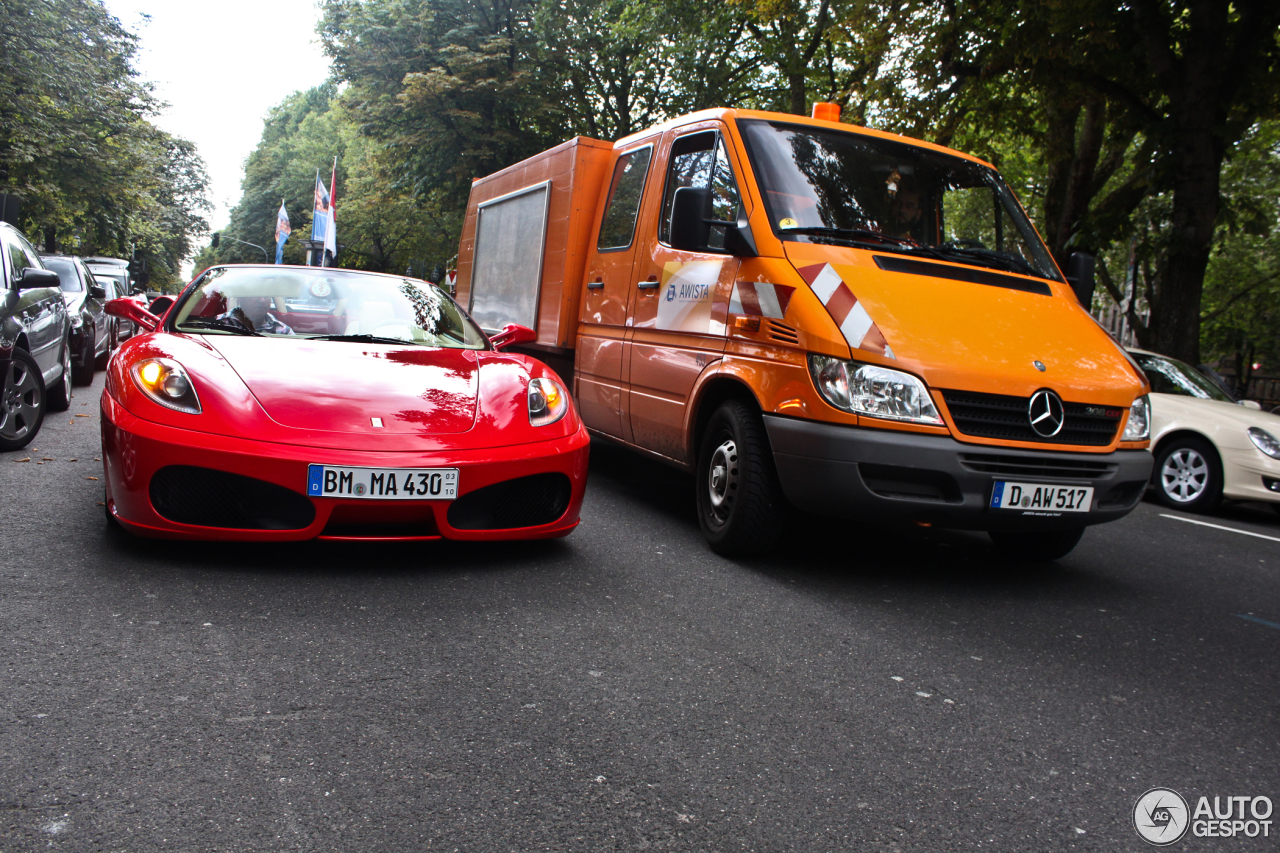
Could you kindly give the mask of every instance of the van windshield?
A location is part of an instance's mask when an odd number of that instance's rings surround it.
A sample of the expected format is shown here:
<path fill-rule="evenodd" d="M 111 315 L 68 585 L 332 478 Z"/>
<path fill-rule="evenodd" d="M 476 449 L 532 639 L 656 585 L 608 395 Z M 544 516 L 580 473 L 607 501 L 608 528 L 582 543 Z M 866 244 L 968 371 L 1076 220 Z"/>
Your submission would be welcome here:
<path fill-rule="evenodd" d="M 1062 281 L 1045 246 L 997 172 L 976 162 L 896 141 L 862 134 L 760 120 L 743 120 L 739 123 L 773 228 L 781 239 L 808 242 L 830 242 L 981 266 Z"/>

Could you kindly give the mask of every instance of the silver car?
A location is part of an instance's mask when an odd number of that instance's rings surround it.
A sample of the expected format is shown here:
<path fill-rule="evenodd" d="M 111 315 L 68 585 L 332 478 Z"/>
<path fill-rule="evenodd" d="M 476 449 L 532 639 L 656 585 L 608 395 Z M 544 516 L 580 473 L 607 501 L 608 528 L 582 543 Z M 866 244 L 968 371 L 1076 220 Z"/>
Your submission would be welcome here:
<path fill-rule="evenodd" d="M 18 229 L 6 223 L 0 223 L 0 264 L 3 268 L 3 304 L 0 308 L 0 367 L 4 368 L 0 404 L 0 451 L 16 450 L 30 442 L 39 430 L 47 410 L 62 411 L 69 407 L 71 398 L 71 324 L 57 274 L 45 268 L 33 246 Z"/>

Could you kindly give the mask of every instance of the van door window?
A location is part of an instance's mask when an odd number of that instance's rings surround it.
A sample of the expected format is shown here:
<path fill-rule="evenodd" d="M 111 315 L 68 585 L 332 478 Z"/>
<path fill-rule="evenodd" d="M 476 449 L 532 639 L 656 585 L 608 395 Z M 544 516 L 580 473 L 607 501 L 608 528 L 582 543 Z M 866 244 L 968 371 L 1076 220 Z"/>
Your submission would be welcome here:
<path fill-rule="evenodd" d="M 724 145 L 717 132 L 708 132 L 684 136 L 674 141 L 664 192 L 659 232 L 659 238 L 662 243 L 670 245 L 673 202 L 676 190 L 687 187 L 711 190 L 711 219 L 723 222 L 736 222 L 740 197 Z M 711 248 L 723 248 L 724 229 L 712 228 L 710 234 Z"/>
<path fill-rule="evenodd" d="M 625 249 L 631 245 L 647 172 L 652 153 L 652 146 L 647 146 L 621 156 L 615 166 L 609 201 L 602 221 L 597 245 L 598 251 L 609 251 Z"/>

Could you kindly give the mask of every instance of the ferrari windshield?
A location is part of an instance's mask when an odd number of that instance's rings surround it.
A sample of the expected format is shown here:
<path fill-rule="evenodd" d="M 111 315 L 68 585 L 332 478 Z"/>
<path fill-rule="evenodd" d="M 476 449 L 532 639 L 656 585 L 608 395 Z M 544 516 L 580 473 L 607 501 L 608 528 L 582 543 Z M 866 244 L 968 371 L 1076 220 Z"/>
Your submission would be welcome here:
<path fill-rule="evenodd" d="M 252 335 L 363 342 L 405 343 L 436 347 L 485 349 L 489 340 L 448 295 L 427 281 L 338 269 L 280 266 L 276 267 L 221 267 L 210 269 L 186 295 L 174 315 L 174 329 L 187 333 Z"/>
<path fill-rule="evenodd" d="M 889 139 L 863 134 L 759 120 L 739 121 L 774 230 L 784 240 L 832 242 L 994 268 L 1061 281 L 1051 257 L 1005 183 L 994 170 L 973 161 Z"/>
<path fill-rule="evenodd" d="M 1169 358 L 1147 353 L 1133 353 L 1133 356 L 1141 367 L 1151 385 L 1152 392 L 1231 402 L 1236 402 L 1201 373 L 1185 363 Z"/>

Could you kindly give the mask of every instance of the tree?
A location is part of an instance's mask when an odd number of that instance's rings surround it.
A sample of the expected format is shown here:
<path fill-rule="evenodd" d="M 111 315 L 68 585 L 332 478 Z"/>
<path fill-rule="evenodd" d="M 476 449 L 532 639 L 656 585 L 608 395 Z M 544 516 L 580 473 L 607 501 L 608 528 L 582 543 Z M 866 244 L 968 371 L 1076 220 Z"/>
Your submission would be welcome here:
<path fill-rule="evenodd" d="M 933 126 L 947 131 L 966 121 L 973 128 L 1002 121 L 990 108 L 1003 100 L 1028 107 L 1032 122 L 1016 122 L 1015 132 L 1034 141 L 1044 159 L 1043 210 L 1047 236 L 1060 262 L 1073 249 L 1104 252 L 1135 233 L 1143 238 L 1152 273 L 1144 283 L 1151 321 L 1131 316 L 1141 344 L 1194 362 L 1198 360 L 1201 294 L 1219 213 L 1219 176 L 1226 151 L 1260 118 L 1277 114 L 1280 77 L 1280 5 L 1268 0 L 1195 0 L 1186 4 L 1147 0 L 1122 5 L 1102 0 L 1066 3 L 1056 0 L 1013 0 L 962 8 L 948 3 L 925 53 L 943 58 L 938 73 L 922 87 L 942 116 Z"/>
<path fill-rule="evenodd" d="M 135 244 L 150 256 L 159 282 L 167 281 L 185 254 L 190 240 L 206 226 L 199 213 L 206 205 L 204 167 L 191 144 L 160 132 L 149 120 L 159 106 L 132 67 L 137 39 L 94 0 L 0 0 L 0 37 L 6 47 L 0 53 L 0 177 L 23 201 L 20 226 L 41 238 L 48 252 L 63 248 L 85 254 L 127 254 Z"/>

